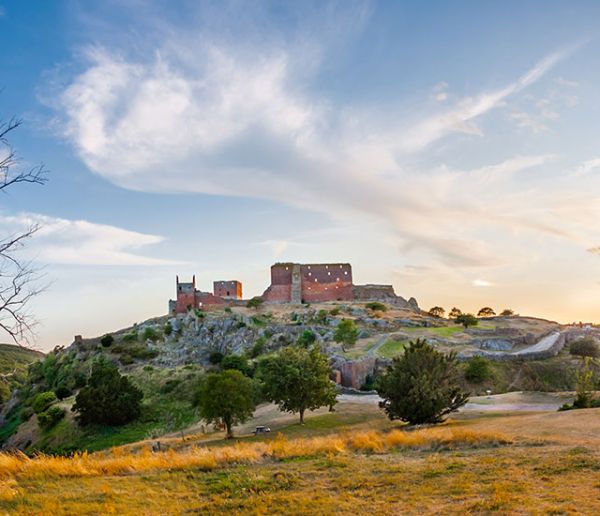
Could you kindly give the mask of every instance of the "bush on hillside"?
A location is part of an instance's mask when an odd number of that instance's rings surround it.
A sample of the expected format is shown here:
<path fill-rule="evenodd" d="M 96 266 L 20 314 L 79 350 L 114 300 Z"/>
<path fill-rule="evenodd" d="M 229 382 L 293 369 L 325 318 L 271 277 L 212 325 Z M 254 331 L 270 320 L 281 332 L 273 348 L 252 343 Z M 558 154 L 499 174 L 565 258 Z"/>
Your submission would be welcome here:
<path fill-rule="evenodd" d="M 468 394 L 461 391 L 459 384 L 459 372 L 454 353 L 446 354 L 440 353 L 422 339 L 410 343 L 402 356 L 393 359 L 392 363 L 383 374 L 378 377 L 376 390 L 383 399 L 379 404 L 391 420 L 399 419 L 412 424 L 434 424 L 442 422 L 448 414 L 457 410 L 468 401 Z"/>
<path fill-rule="evenodd" d="M 72 394 L 72 392 L 69 388 L 64 385 L 59 385 L 54 391 L 54 392 L 56 396 L 59 400 L 62 400 L 68 397 Z"/>
<path fill-rule="evenodd" d="M 297 344 L 300 346 L 307 348 L 311 346 L 316 340 L 316 334 L 310 330 L 306 329 L 308 330 L 304 330 L 302 334 L 298 337 Z"/>
<path fill-rule="evenodd" d="M 164 326 L 163 331 L 164 335 L 168 337 L 169 336 L 173 333 L 173 327 L 171 323 L 169 322 L 167 322 Z"/>
<path fill-rule="evenodd" d="M 38 414 L 47 410 L 53 403 L 57 401 L 57 397 L 54 392 L 50 391 L 46 391 L 38 394 L 35 396 L 31 404 L 31 406 L 35 413 Z"/>
<path fill-rule="evenodd" d="M 159 341 L 160 336 L 156 329 L 152 327 L 146 327 L 143 332 L 142 335 L 142 339 L 145 341 L 149 340 L 155 343 L 158 339 Z"/>
<path fill-rule="evenodd" d="M 113 336 L 109 334 L 105 334 L 100 340 L 101 345 L 106 348 L 110 347 L 113 343 L 114 342 L 114 338 Z"/>
<path fill-rule="evenodd" d="M 465 379 L 472 383 L 481 383 L 487 380 L 491 377 L 492 371 L 489 360 L 480 356 L 474 356 L 467 364 L 465 371 Z"/>
<path fill-rule="evenodd" d="M 252 308 L 257 309 L 264 303 L 264 300 L 260 297 L 253 297 L 253 298 L 247 301 L 246 305 L 248 308 Z"/>
<path fill-rule="evenodd" d="M 138 339 L 138 334 L 136 330 L 132 330 L 131 332 L 127 334 L 122 337 L 122 341 L 125 343 L 129 343 L 136 342 Z"/>
<path fill-rule="evenodd" d="M 334 339 L 337 343 L 341 343 L 343 351 L 346 351 L 350 347 L 354 346 L 358 338 L 359 331 L 355 324 L 353 320 L 349 319 L 343 319 L 338 325 L 334 333 Z"/>
<path fill-rule="evenodd" d="M 65 415 L 65 411 L 63 408 L 56 406 L 52 406 L 46 411 L 38 414 L 38 423 L 40 427 L 44 430 L 48 430 L 54 427 L 59 421 L 63 419 Z"/>
<path fill-rule="evenodd" d="M 237 370 L 246 376 L 252 377 L 252 369 L 248 363 L 248 359 L 244 356 L 236 354 L 227 354 L 222 358 L 220 366 L 222 370 Z"/>
<path fill-rule="evenodd" d="M 370 310 L 375 311 L 379 311 L 386 312 L 388 308 L 385 304 L 380 302 L 374 301 L 375 302 L 370 302 L 365 304 L 365 307 Z"/>
<path fill-rule="evenodd" d="M 584 337 L 575 341 L 570 344 L 569 349 L 570 354 L 582 357 L 587 357 L 596 358 L 600 357 L 600 348 L 598 344 L 594 338 L 590 337 Z"/>
<path fill-rule="evenodd" d="M 222 352 L 218 351 L 212 351 L 209 356 L 209 362 L 213 365 L 219 365 L 223 359 L 224 355 Z"/>
<path fill-rule="evenodd" d="M 121 375 L 116 366 L 104 359 L 100 359 L 93 364 L 92 372 L 86 386 L 81 389 L 77 396 L 72 410 L 78 413 L 77 420 L 82 425 L 94 424 L 117 425 L 122 425 L 138 418 L 141 412 L 141 402 L 144 394 L 129 381 L 127 377 Z"/>
<path fill-rule="evenodd" d="M 249 352 L 250 358 L 255 358 L 259 356 L 264 353 L 266 347 L 267 341 L 267 337 L 263 335 L 256 340 Z"/>
<path fill-rule="evenodd" d="M 436 318 L 443 318 L 445 313 L 445 309 L 443 307 L 437 306 L 433 306 L 428 312 L 429 315 Z"/>

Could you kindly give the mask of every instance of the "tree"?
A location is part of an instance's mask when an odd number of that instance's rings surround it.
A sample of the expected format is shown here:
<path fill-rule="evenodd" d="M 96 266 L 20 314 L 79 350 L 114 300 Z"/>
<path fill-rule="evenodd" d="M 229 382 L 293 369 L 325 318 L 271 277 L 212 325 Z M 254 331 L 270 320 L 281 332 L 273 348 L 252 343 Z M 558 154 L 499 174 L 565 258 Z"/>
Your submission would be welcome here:
<path fill-rule="evenodd" d="M 429 310 L 428 314 L 433 317 L 440 318 L 444 317 L 445 311 L 443 307 L 438 306 L 434 306 Z"/>
<path fill-rule="evenodd" d="M 109 347 L 113 344 L 114 340 L 114 337 L 108 333 L 101 338 L 100 342 L 103 347 Z"/>
<path fill-rule="evenodd" d="M 424 340 L 420 339 L 410 343 L 403 355 L 395 358 L 384 374 L 378 379 L 376 389 L 383 400 L 380 405 L 391 420 L 399 419 L 412 424 L 436 424 L 442 422 L 447 415 L 457 410 L 468 401 L 468 394 L 461 391 L 459 384 L 459 372 L 454 353 L 444 354 L 437 351 Z"/>
<path fill-rule="evenodd" d="M 253 308 L 257 310 L 264 302 L 264 300 L 260 297 L 256 296 L 247 301 L 246 306 L 249 308 Z"/>
<path fill-rule="evenodd" d="M 233 426 L 246 421 L 252 416 L 256 407 L 254 386 L 252 380 L 245 376 L 239 371 L 231 369 L 216 373 L 209 373 L 202 381 L 196 397 L 196 404 L 203 419 L 209 422 L 224 422 L 226 429 L 226 438 L 233 438 Z"/>
<path fill-rule="evenodd" d="M 44 289 L 36 286 L 39 277 L 36 270 L 31 263 L 24 261 L 18 256 L 18 252 L 25 244 L 39 229 L 39 225 L 31 222 L 27 227 L 0 238 L 0 327 L 17 345 L 22 341 L 27 342 L 32 332 L 35 321 L 28 309 L 32 299 Z M 13 118 L 6 122 L 0 122 L 0 192 L 4 192 L 11 187 L 24 183 L 43 185 L 47 180 L 45 167 L 41 165 L 27 169 L 19 168 L 19 160 L 7 138 L 9 134 L 21 125 L 21 120 Z"/>
<path fill-rule="evenodd" d="M 458 316 L 454 319 L 455 324 L 460 324 L 466 329 L 470 326 L 474 326 L 478 325 L 478 320 L 474 315 L 470 314 L 462 314 Z"/>
<path fill-rule="evenodd" d="M 597 380 L 593 369 L 591 366 L 591 359 L 587 356 L 584 360 L 584 366 L 577 374 L 576 393 L 576 397 L 573 403 L 573 408 L 589 408 L 595 405 L 595 389 L 597 384 Z"/>
<path fill-rule="evenodd" d="M 481 383 L 490 378 L 492 372 L 489 360 L 481 356 L 474 356 L 468 363 L 465 370 L 465 379 L 472 383 Z"/>
<path fill-rule="evenodd" d="M 571 355 L 581 356 L 582 358 L 587 357 L 596 358 L 600 357 L 600 349 L 596 341 L 593 337 L 583 337 L 577 340 L 576 340 L 570 344 L 569 349 Z"/>
<path fill-rule="evenodd" d="M 501 310 L 503 311 L 499 314 L 502 316 L 507 317 L 512 316 L 514 315 L 514 311 L 511 309 L 505 308 L 507 309 Z"/>
<path fill-rule="evenodd" d="M 458 308 L 457 307 L 453 307 L 449 313 L 448 317 L 451 318 L 456 318 L 462 315 L 462 311 Z"/>
<path fill-rule="evenodd" d="M 102 357 L 93 364 L 91 374 L 86 385 L 78 393 L 72 410 L 78 413 L 77 418 L 80 425 L 96 424 L 115 425 L 122 425 L 134 420 L 141 414 L 142 391 L 133 385 L 127 377 L 121 375 L 115 365 Z"/>
<path fill-rule="evenodd" d="M 347 347 L 351 347 L 355 344 L 358 339 L 359 331 L 355 324 L 353 320 L 349 319 L 343 319 L 338 325 L 334 333 L 334 340 L 338 343 L 342 343 L 342 348 L 345 353 Z"/>
<path fill-rule="evenodd" d="M 265 358 L 259 363 L 258 375 L 263 387 L 263 394 L 266 399 L 277 404 L 281 410 L 292 413 L 299 413 L 300 419 L 300 424 L 304 424 L 304 414 L 306 410 L 314 410 L 322 406 L 333 406 L 336 402 L 336 391 L 334 383 L 330 379 L 331 369 L 328 362 L 328 358 L 316 346 L 309 350 L 299 347 L 289 347 L 282 350 L 277 354 Z"/>
<path fill-rule="evenodd" d="M 479 317 L 491 317 L 496 315 L 494 310 L 490 307 L 484 307 L 479 310 L 479 311 L 477 315 Z"/>

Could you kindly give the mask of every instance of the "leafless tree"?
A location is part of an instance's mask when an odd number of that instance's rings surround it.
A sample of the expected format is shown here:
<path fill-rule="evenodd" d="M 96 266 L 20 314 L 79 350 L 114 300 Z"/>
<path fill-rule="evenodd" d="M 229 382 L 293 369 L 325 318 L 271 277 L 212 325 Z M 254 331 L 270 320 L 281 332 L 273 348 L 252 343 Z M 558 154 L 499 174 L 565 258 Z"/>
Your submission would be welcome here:
<path fill-rule="evenodd" d="M 0 329 L 7 333 L 15 343 L 21 344 L 29 341 L 35 321 L 29 310 L 30 300 L 44 289 L 37 286 L 39 277 L 38 272 L 30 261 L 23 260 L 19 255 L 19 250 L 24 246 L 25 242 L 35 234 L 39 228 L 38 224 L 32 223 L 26 228 L 17 231 L 0 238 Z M 6 193 L 8 188 L 23 183 L 43 185 L 47 180 L 47 174 L 43 164 L 27 169 L 22 168 L 13 148 L 6 137 L 21 125 L 22 121 L 13 117 L 7 122 L 0 122 L 0 193 Z"/>

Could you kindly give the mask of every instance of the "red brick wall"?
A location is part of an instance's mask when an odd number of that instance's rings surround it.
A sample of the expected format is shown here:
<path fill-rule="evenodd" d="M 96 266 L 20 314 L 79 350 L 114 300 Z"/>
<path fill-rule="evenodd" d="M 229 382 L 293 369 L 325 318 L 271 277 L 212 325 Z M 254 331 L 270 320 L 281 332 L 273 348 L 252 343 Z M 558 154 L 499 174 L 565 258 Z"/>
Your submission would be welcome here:
<path fill-rule="evenodd" d="M 301 266 L 301 273 L 302 287 L 301 291 L 303 301 L 308 302 L 317 302 L 343 300 L 353 300 L 352 281 L 352 272 L 350 264 L 307 264 Z"/>
<path fill-rule="evenodd" d="M 195 295 L 192 293 L 187 293 L 177 292 L 176 313 L 186 313 L 188 310 L 188 306 L 197 307 L 197 303 L 195 299 Z"/>
<path fill-rule="evenodd" d="M 291 299 L 291 293 L 292 271 L 293 264 L 289 263 L 284 263 L 280 264 L 276 264 L 271 267 L 271 284 L 264 293 L 262 297 L 265 301 L 274 302 L 289 302 Z"/>
<path fill-rule="evenodd" d="M 301 297 L 304 302 L 317 302 L 343 300 L 353 300 L 352 281 L 352 273 L 351 264 L 337 264 L 306 264 L 300 266 L 301 282 Z M 289 302 L 291 298 L 291 288 L 293 263 L 284 263 L 271 266 L 271 285 L 262 296 L 265 301 L 278 302 Z"/>
<path fill-rule="evenodd" d="M 218 297 L 238 299 L 242 299 L 242 285 L 240 281 L 234 280 L 230 280 L 226 281 L 215 281 L 213 284 L 213 294 Z"/>

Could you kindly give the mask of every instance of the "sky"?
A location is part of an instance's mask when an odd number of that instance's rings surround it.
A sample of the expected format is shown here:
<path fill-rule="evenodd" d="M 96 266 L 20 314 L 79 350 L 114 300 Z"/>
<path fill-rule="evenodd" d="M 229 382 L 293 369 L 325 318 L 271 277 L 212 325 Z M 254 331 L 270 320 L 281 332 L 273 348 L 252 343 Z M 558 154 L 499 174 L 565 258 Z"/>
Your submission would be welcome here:
<path fill-rule="evenodd" d="M 599 2 L 553 1 L 395 1 L 283 2 L 0 0 L 0 120 L 18 116 L 25 122 L 10 138 L 23 167 L 44 163 L 50 174 L 46 186 L 19 185 L 0 198 L 0 234 L 5 235 L 36 221 L 43 227 L 21 253 L 42 268 L 47 288 L 30 307 L 37 317 L 35 346 L 42 350 L 71 343 L 73 335 L 96 336 L 167 312 L 167 300 L 174 296 L 176 273 L 183 281 L 195 273 L 199 289 L 210 290 L 214 279 L 242 280 L 245 297 L 261 294 L 269 283 L 269 266 L 277 261 L 352 263 L 355 283 L 392 283 L 400 296 L 416 298 L 425 310 L 434 305 L 474 312 L 485 305 L 561 321 L 600 321 L 600 75 Z"/>

